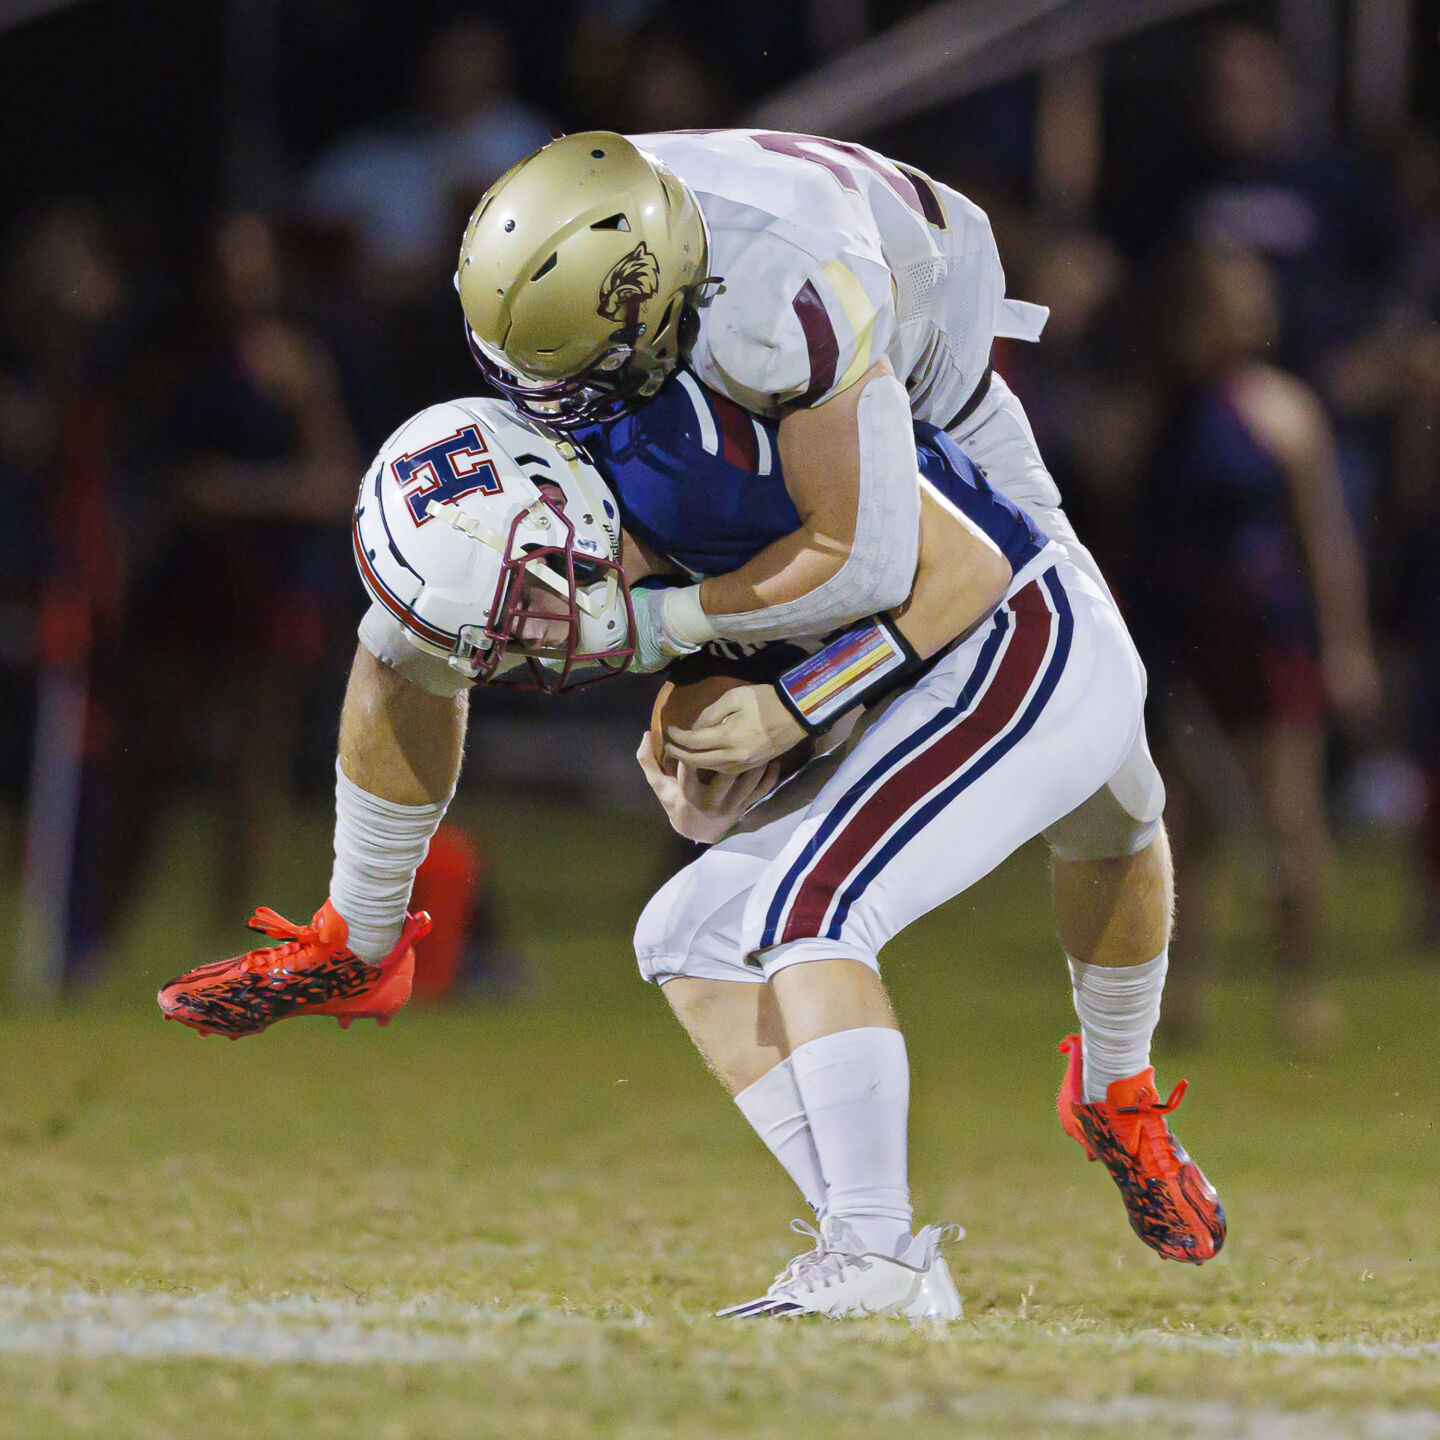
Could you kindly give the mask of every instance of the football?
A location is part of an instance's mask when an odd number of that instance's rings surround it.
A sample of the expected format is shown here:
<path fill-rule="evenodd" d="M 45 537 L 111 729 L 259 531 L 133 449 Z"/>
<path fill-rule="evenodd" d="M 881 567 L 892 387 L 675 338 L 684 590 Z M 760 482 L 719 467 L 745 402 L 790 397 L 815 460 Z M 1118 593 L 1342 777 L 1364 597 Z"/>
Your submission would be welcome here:
<path fill-rule="evenodd" d="M 675 766 L 666 755 L 665 732 L 668 727 L 689 728 L 709 705 L 733 688 L 753 683 L 735 675 L 715 674 L 687 683 L 666 682 L 657 694 L 652 710 L 650 736 L 654 755 L 667 774 L 675 774 Z M 814 755 L 814 739 L 807 736 L 780 757 L 783 777 L 792 774 Z M 703 780 L 711 779 L 711 772 L 702 770 L 698 773 Z"/>
<path fill-rule="evenodd" d="M 667 680 L 658 692 L 652 709 L 650 735 L 654 755 L 667 774 L 675 774 L 675 765 L 666 757 L 665 730 L 669 727 L 689 728 L 709 705 L 733 688 L 751 683 L 735 675 L 714 674 L 692 682 L 679 684 Z M 700 771 L 701 779 L 709 779 L 711 772 Z"/>

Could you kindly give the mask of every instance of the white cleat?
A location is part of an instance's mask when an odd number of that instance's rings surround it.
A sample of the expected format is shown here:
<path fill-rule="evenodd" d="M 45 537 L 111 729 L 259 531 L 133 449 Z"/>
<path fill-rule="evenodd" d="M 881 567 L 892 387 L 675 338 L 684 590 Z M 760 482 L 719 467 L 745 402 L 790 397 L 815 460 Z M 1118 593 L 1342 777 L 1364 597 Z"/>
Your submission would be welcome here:
<path fill-rule="evenodd" d="M 963 1229 L 954 1225 L 930 1225 L 914 1236 L 899 1258 L 871 1252 L 857 1254 L 835 1246 L 806 1222 L 796 1220 L 791 1229 L 814 1238 L 814 1248 L 793 1258 L 762 1297 L 716 1312 L 720 1318 L 766 1318 L 818 1314 L 833 1318 L 880 1315 L 913 1320 L 954 1320 L 962 1317 L 962 1302 L 939 1246 L 963 1237 Z"/>
<path fill-rule="evenodd" d="M 790 1228 L 793 1232 L 810 1237 L 814 1247 L 793 1257 L 777 1275 L 765 1294 L 752 1300 L 724 1308 L 716 1312 L 717 1318 L 745 1318 L 766 1314 L 787 1285 L 809 1270 L 836 1263 L 841 1252 L 829 1249 L 821 1231 L 799 1218 L 791 1220 Z"/>

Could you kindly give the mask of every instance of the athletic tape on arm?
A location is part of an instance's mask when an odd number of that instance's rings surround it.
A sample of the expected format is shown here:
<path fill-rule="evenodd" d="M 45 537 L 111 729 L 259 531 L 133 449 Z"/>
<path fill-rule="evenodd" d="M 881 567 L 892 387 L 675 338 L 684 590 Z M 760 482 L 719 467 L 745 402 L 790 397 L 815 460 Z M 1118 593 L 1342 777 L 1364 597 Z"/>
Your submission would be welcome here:
<path fill-rule="evenodd" d="M 854 540 L 844 566 L 828 581 L 794 600 L 748 612 L 709 616 L 709 623 L 718 637 L 755 642 L 821 635 L 858 619 L 902 604 L 911 592 L 918 558 L 920 495 L 911 412 L 905 389 L 894 376 L 882 376 L 868 382 L 856 408 L 860 465 L 859 491 Z"/>

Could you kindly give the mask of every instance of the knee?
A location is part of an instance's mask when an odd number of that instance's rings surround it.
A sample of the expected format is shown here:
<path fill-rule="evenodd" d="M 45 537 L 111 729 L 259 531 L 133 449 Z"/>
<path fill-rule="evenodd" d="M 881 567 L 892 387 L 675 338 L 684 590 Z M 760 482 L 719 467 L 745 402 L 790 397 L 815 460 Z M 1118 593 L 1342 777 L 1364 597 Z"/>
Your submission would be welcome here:
<path fill-rule="evenodd" d="M 1076 862 L 1127 859 L 1147 850 L 1163 835 L 1162 818 L 1167 800 L 1164 782 L 1150 752 L 1142 724 L 1119 767 L 1100 788 L 1070 812 L 1048 827 L 1044 834 L 1057 861 Z"/>
<path fill-rule="evenodd" d="M 1142 806 L 1139 817 L 1120 802 L 1108 785 L 1047 829 L 1045 835 L 1055 860 L 1061 863 L 1102 865 L 1127 861 L 1147 853 L 1163 839 L 1163 826 L 1158 806 L 1147 816 Z"/>
<path fill-rule="evenodd" d="M 1076 960 L 1111 965 L 1141 964 L 1155 957 L 1168 945 L 1173 921 L 1174 891 L 1168 843 L 1162 827 L 1147 846 L 1133 854 L 1075 861 L 1053 860 L 1052 881 L 1057 926 L 1067 954 Z"/>
<path fill-rule="evenodd" d="M 1090 898 L 1109 907 L 1121 903 L 1139 903 L 1151 909 L 1161 904 L 1168 915 L 1173 901 L 1173 873 L 1166 833 L 1161 829 L 1149 844 L 1133 854 L 1073 860 L 1052 856 L 1052 881 L 1058 897 Z"/>

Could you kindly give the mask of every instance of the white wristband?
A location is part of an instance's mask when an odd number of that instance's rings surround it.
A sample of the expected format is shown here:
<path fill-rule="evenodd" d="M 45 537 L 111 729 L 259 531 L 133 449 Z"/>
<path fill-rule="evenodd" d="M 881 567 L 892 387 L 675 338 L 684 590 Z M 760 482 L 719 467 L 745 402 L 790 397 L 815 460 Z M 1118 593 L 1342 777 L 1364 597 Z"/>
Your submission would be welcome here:
<path fill-rule="evenodd" d="M 701 606 L 700 596 L 701 586 L 696 584 L 691 586 L 670 588 L 664 592 L 661 615 L 665 629 L 674 640 L 691 649 L 697 648 L 716 638 L 717 632 Z"/>
<path fill-rule="evenodd" d="M 449 800 L 421 806 L 408 806 L 382 799 L 358 787 L 343 772 L 336 760 L 336 799 L 335 856 L 329 899 L 348 926 L 350 949 L 361 958 L 375 964 L 390 954 L 400 936 L 416 872 L 447 809 Z"/>

